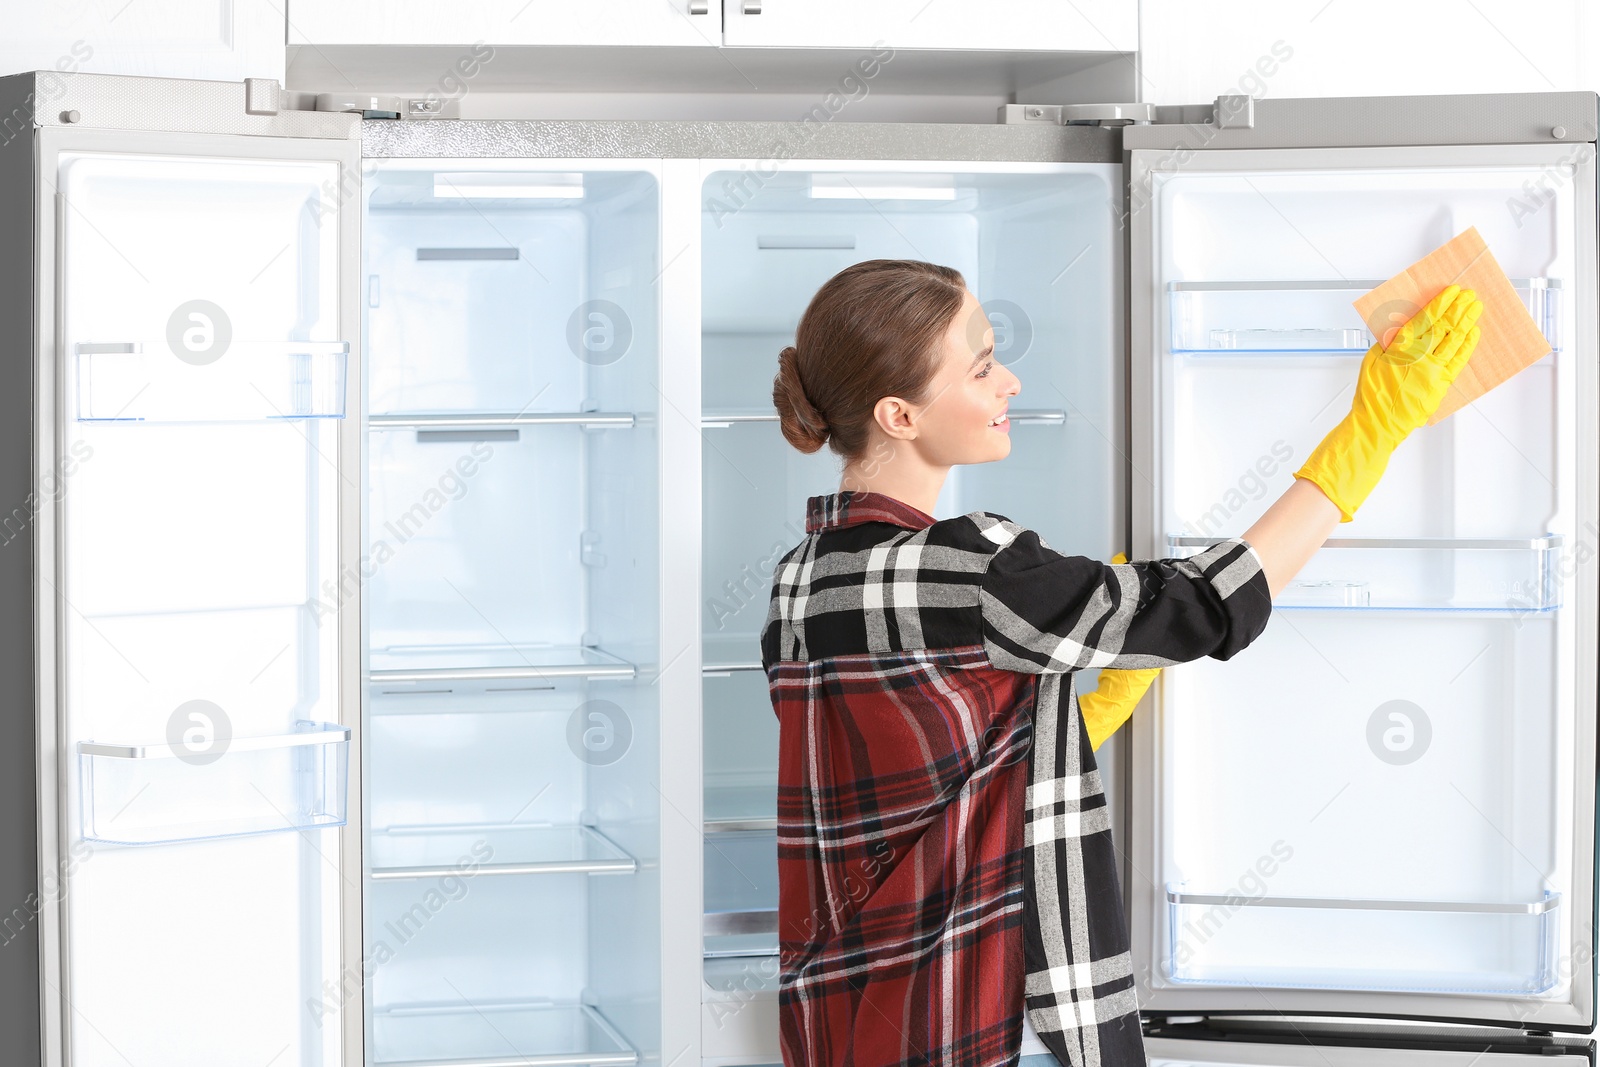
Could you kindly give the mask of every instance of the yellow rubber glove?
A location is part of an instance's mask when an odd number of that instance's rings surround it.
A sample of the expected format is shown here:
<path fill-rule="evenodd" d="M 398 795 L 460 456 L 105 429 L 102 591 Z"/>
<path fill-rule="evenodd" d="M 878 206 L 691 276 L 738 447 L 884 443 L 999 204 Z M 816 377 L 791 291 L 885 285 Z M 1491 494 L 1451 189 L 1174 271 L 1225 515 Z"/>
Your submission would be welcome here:
<path fill-rule="evenodd" d="M 1079 704 L 1092 749 L 1096 749 L 1130 717 L 1135 707 L 1162 668 L 1136 669 L 1116 669 L 1106 668 L 1101 670 L 1096 690 L 1079 697 Z M 1125 554 L 1118 552 L 1111 561 L 1119 564 L 1126 562 Z"/>
<path fill-rule="evenodd" d="M 1370 348 L 1362 362 L 1350 413 L 1325 437 L 1294 476 L 1313 481 L 1339 509 L 1342 522 L 1348 522 L 1379 481 L 1395 448 L 1435 411 L 1478 342 L 1479 332 L 1476 322 L 1484 307 L 1472 290 L 1450 284 L 1398 330 L 1387 349 L 1380 340 Z"/>

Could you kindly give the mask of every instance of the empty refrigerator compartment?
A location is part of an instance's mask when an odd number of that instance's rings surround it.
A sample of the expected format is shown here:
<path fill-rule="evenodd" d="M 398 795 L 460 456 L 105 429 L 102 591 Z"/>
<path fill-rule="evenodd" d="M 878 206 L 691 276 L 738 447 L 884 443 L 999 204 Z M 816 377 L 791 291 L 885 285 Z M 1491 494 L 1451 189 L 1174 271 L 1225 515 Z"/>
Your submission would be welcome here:
<path fill-rule="evenodd" d="M 575 873 L 598 874 L 632 874 L 638 870 L 638 861 L 597 827 L 582 824 L 526 826 L 487 824 L 479 826 L 391 827 L 372 831 L 369 842 L 369 876 L 376 880 L 429 878 L 450 874 L 468 873 L 474 876 Z"/>
<path fill-rule="evenodd" d="M 78 742 L 82 834 L 85 839 L 116 844 L 145 845 L 338 826 L 346 822 L 346 776 L 350 728 L 337 724 L 300 720 L 290 734 L 241 737 L 186 735 L 169 743 L 127 744 L 87 740 Z"/>
<path fill-rule="evenodd" d="M 386 684 L 478 684 L 515 679 L 536 680 L 563 676 L 632 677 L 632 662 L 605 650 L 610 638 L 625 642 L 638 625 L 637 613 L 619 606 L 633 589 L 619 575 L 652 556 L 655 533 L 649 512 L 628 507 L 654 492 L 643 483 L 654 467 L 654 442 L 629 433 L 591 432 L 578 423 L 518 429 L 518 440 L 433 442 L 430 431 L 377 433 L 370 438 L 370 555 L 380 560 L 366 586 L 371 616 L 371 679 Z"/>
<path fill-rule="evenodd" d="M 279 341 L 232 341 L 194 328 L 177 341 L 81 342 L 75 345 L 77 418 L 82 421 L 134 422 L 336 418 L 344 417 L 347 342 Z"/>
<path fill-rule="evenodd" d="M 1274 608 L 1382 608 L 1523 613 L 1553 611 L 1561 606 L 1562 595 L 1557 566 L 1563 536 L 1551 533 L 1528 539 L 1464 538 L 1329 538 L 1274 601 Z M 1217 539 L 1172 535 L 1168 537 L 1169 556 L 1192 556 Z"/>
<path fill-rule="evenodd" d="M 775 832 L 778 753 L 778 727 L 764 673 L 756 670 L 705 674 L 702 685 L 702 718 L 704 795 L 703 806 L 704 829 L 708 835 L 757 830 Z"/>
<path fill-rule="evenodd" d="M 547 1000 L 494 1002 L 477 1000 L 470 1003 L 398 1005 L 373 1010 L 373 1064 L 413 1067 L 622 1067 L 640 1062 L 637 1051 L 597 1007 L 580 1001 Z"/>
<path fill-rule="evenodd" d="M 1383 282 L 1379 279 L 1367 281 L 1249 281 L 1227 282 L 1173 281 L 1168 284 L 1172 352 L 1260 352 L 1265 353 L 1326 352 L 1364 353 L 1386 328 L 1402 325 L 1410 315 L 1396 311 L 1391 320 L 1375 325 L 1363 322 L 1351 302 Z M 1558 331 L 1561 282 L 1557 278 L 1513 279 L 1513 285 L 1537 325 L 1554 350 L 1560 350 Z"/>
<path fill-rule="evenodd" d="M 1536 995 L 1554 986 L 1560 898 L 1548 889 L 1537 901 L 1476 901 L 1248 896 L 1229 886 L 1224 892 L 1198 892 L 1178 882 L 1166 885 L 1168 934 L 1166 964 L 1173 981 L 1195 984 L 1519 995 Z"/>
<path fill-rule="evenodd" d="M 1584 869 L 1549 828 L 1575 789 L 1561 768 L 1570 744 L 1571 698 L 1559 685 L 1566 613 L 1368 612 L 1276 613 L 1248 650 L 1229 662 L 1198 659 L 1165 676 L 1155 741 L 1163 791 L 1157 885 L 1165 887 L 1151 949 L 1172 981 L 1223 985 L 1520 995 L 1550 989 L 1554 946 L 1581 917 L 1566 915 L 1573 869 Z"/>
<path fill-rule="evenodd" d="M 595 397 L 611 395 L 613 411 L 654 409 L 658 397 L 646 387 L 656 364 L 659 190 L 653 174 L 621 170 L 481 175 L 482 182 L 405 163 L 382 167 L 367 183 L 364 237 L 369 410 L 375 413 L 438 412 L 489 413 L 582 411 Z"/>

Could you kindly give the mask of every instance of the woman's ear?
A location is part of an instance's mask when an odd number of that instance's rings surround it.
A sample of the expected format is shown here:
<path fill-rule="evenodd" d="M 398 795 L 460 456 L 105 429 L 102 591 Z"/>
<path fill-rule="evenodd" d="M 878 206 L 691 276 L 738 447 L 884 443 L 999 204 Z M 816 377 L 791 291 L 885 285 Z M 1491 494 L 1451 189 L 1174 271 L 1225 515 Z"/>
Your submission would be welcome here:
<path fill-rule="evenodd" d="M 901 398 L 893 396 L 879 398 L 873 409 L 874 419 L 879 429 L 889 438 L 901 440 L 914 440 L 918 434 L 912 422 L 913 411 L 911 406 Z"/>

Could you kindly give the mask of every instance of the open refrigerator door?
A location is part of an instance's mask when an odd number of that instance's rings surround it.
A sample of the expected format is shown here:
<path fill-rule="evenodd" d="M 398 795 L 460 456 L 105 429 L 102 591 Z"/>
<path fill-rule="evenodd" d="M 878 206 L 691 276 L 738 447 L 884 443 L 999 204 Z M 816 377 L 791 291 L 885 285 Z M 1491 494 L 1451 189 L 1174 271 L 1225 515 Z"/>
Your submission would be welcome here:
<path fill-rule="evenodd" d="M 1466 1056 L 1450 1049 L 1523 1051 L 1549 1044 L 1549 1030 L 1588 1032 L 1593 1025 L 1596 576 L 1595 186 L 1592 142 L 1551 143 L 1551 127 L 1594 135 L 1593 93 L 1503 98 L 1415 98 L 1256 102 L 1253 127 L 1157 126 L 1128 130 L 1133 469 L 1134 548 L 1144 557 L 1181 557 L 1248 528 L 1347 409 L 1361 358 L 1374 339 L 1351 301 L 1469 226 L 1477 226 L 1552 346 L 1550 354 L 1450 418 L 1411 434 L 1355 520 L 1341 526 L 1276 601 L 1268 629 L 1237 658 L 1172 666 L 1158 680 L 1150 713 L 1134 717 L 1128 888 L 1140 1002 L 1151 1020 L 1151 1060 L 1322 1063 L 1320 1043 L 1423 1050 L 1384 1056 L 1386 1065 Z M 1301 1047 L 1263 1053 L 1274 1039 Z"/>
<path fill-rule="evenodd" d="M 34 451 L 50 494 L 36 516 L 41 860 L 51 898 L 42 902 L 43 1061 L 86 1067 L 144 1061 L 199 1067 L 229 1057 L 312 1067 L 353 1060 L 346 1022 L 360 1007 L 346 996 L 353 903 L 345 884 L 356 853 L 344 827 L 354 816 L 357 594 L 333 595 L 355 554 L 355 326 L 343 297 L 358 230 L 336 194 L 353 180 L 357 152 L 348 120 L 253 117 L 232 110 L 243 87 L 190 82 L 141 116 L 148 128 L 125 127 L 112 100 L 140 78 L 74 82 L 68 100 L 94 129 L 66 129 L 46 120 L 32 142 L 36 160 L 38 360 L 33 388 L 7 397 L 15 407 L 36 403 Z"/>

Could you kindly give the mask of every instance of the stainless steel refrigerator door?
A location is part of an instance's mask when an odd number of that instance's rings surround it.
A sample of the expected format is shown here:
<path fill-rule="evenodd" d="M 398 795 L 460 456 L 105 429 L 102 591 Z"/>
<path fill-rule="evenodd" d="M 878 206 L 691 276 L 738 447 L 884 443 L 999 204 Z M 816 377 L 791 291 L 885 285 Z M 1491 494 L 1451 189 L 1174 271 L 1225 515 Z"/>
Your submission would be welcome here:
<path fill-rule="evenodd" d="M 1490 1067 L 1516 1067 L 1527 1063 L 1528 1053 L 1502 1047 L 1489 1051 L 1491 1037 L 1481 1028 L 1469 1028 L 1459 1036 L 1460 1045 L 1450 1049 L 1404 1047 L 1405 1033 L 1352 1035 L 1349 1044 L 1306 1044 L 1291 1030 L 1280 1033 L 1277 1041 L 1263 1036 L 1248 1042 L 1231 1039 L 1182 1039 L 1166 1037 L 1147 1037 L 1145 1043 L 1149 1067 L 1185 1067 L 1207 1065 L 1247 1067 Z M 1544 1051 L 1539 1060 L 1567 1067 L 1593 1067 L 1593 1043 L 1571 1038 L 1560 1053 Z"/>
<path fill-rule="evenodd" d="M 1146 557 L 1190 554 L 1198 542 L 1241 533 L 1292 480 L 1292 472 L 1345 410 L 1367 336 L 1349 301 L 1472 224 L 1478 226 L 1545 329 L 1556 351 L 1470 407 L 1408 439 L 1365 508 L 1278 598 L 1269 630 L 1233 661 L 1176 665 L 1162 674 L 1150 713 L 1133 719 L 1130 905 L 1139 998 L 1146 1012 L 1386 1015 L 1584 1032 L 1593 1026 L 1596 568 L 1595 180 L 1593 138 L 1593 93 L 1534 97 L 1255 102 L 1255 129 L 1195 125 L 1128 129 L 1132 464 L 1154 478 L 1132 501 L 1135 551 Z"/>
<path fill-rule="evenodd" d="M 359 834 L 358 597 L 359 325 L 351 300 L 359 221 L 342 196 L 358 184 L 350 122 L 325 116 L 254 119 L 233 107 L 241 86 L 84 78 L 62 98 L 72 118 L 103 129 L 45 128 L 37 134 L 36 477 L 61 485 L 41 512 L 36 584 L 40 675 L 41 863 L 64 887 L 44 916 L 44 1063 L 86 1066 L 146 1059 L 198 1065 L 237 1055 L 302 1065 L 360 1063 Z"/>

